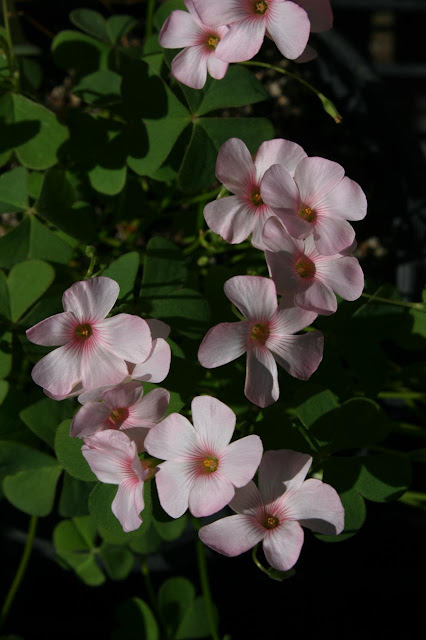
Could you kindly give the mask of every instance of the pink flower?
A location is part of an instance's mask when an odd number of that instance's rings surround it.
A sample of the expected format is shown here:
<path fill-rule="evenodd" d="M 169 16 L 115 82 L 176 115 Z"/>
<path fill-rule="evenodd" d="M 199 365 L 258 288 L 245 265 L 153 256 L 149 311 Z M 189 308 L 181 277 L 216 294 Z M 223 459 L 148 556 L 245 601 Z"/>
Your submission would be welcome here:
<path fill-rule="evenodd" d="M 310 456 L 289 450 L 266 451 L 259 468 L 259 491 L 253 481 L 237 490 L 230 506 L 238 515 L 229 516 L 201 528 L 198 534 L 203 543 L 220 553 L 231 557 L 239 555 L 253 547 L 262 540 L 264 553 L 270 565 L 279 571 L 289 571 L 297 561 L 304 541 L 303 526 L 325 535 L 337 535 L 344 529 L 344 509 L 337 493 L 331 486 L 315 479 L 304 480 L 312 461 Z"/>
<path fill-rule="evenodd" d="M 274 280 L 278 294 L 283 294 L 288 302 L 304 309 L 327 315 L 334 313 L 337 307 L 336 293 L 346 300 L 355 300 L 360 297 L 364 284 L 363 272 L 356 258 L 340 254 L 325 256 L 317 252 L 312 235 L 305 240 L 296 240 L 291 238 L 277 217 L 271 217 L 264 226 L 263 239 L 266 246 L 269 250 L 264 251 L 271 278 Z"/>
<path fill-rule="evenodd" d="M 186 47 L 172 60 L 172 73 L 175 78 L 184 84 L 195 89 L 200 89 L 206 84 L 207 70 L 214 79 L 222 79 L 225 75 L 229 64 L 216 57 L 216 47 L 228 31 L 226 26 L 209 27 L 202 23 L 194 7 L 192 0 L 184 0 L 189 13 L 179 10 L 173 11 L 166 20 L 159 34 L 159 42 L 162 47 L 169 48 L 177 48 Z"/>
<path fill-rule="evenodd" d="M 188 508 L 195 517 L 207 516 L 217 512 L 229 503 L 235 493 L 235 487 L 243 487 L 254 475 L 260 462 L 263 450 L 260 438 L 256 435 L 247 436 L 229 444 L 234 431 L 236 418 L 234 412 L 219 400 L 209 396 L 198 396 L 192 402 L 192 417 L 194 426 L 184 417 L 176 413 L 171 414 L 147 434 L 145 446 L 150 455 L 167 460 L 158 466 L 156 481 L 160 503 L 164 510 L 173 518 L 179 518 Z"/>
<path fill-rule="evenodd" d="M 264 142 L 259 148 L 254 163 L 249 151 L 243 141 L 237 138 L 232 138 L 223 144 L 219 151 L 216 166 L 216 175 L 218 179 L 230 191 L 236 195 L 209 202 L 203 211 L 208 227 L 232 244 L 240 243 L 252 233 L 252 244 L 259 249 L 264 249 L 262 234 L 264 223 L 274 212 L 263 200 L 261 196 L 261 189 L 262 179 L 265 173 L 272 165 L 285 163 L 286 168 L 295 170 L 297 165 L 306 155 L 300 146 L 290 141 L 279 139 Z"/>
<path fill-rule="evenodd" d="M 139 527 L 142 521 L 139 515 L 144 508 L 143 489 L 144 481 L 150 478 L 153 472 L 146 462 L 139 459 L 135 443 L 130 440 L 124 432 L 112 430 L 98 432 L 85 442 L 82 448 L 82 452 L 90 467 L 99 480 L 104 483 L 118 485 L 118 490 L 111 507 L 114 514 L 120 522 L 125 532 L 133 531 Z"/>
<path fill-rule="evenodd" d="M 70 433 L 71 437 L 82 437 L 86 438 L 100 431 L 113 429 L 125 431 L 127 436 L 136 443 L 139 452 L 144 451 L 144 441 L 149 429 L 155 426 L 164 416 L 167 410 L 170 399 L 169 392 L 161 388 L 154 389 L 144 397 L 142 386 L 138 381 L 122 384 L 100 393 L 96 401 L 86 402 L 75 415 L 71 424 Z"/>
<path fill-rule="evenodd" d="M 120 383 L 128 374 L 126 361 L 134 363 L 142 362 L 149 356 L 152 345 L 150 331 L 146 321 L 139 317 L 127 314 L 119 314 L 110 318 L 106 318 L 117 298 L 120 286 L 112 279 L 105 277 L 98 277 L 85 281 L 77 282 L 64 292 L 63 299 L 64 312 L 50 317 L 27 330 L 27 338 L 37 344 L 47 346 L 63 345 L 41 359 L 32 370 L 32 379 L 53 396 L 65 397 L 81 384 L 83 389 L 91 389 L 105 385 Z"/>
<path fill-rule="evenodd" d="M 348 220 L 360 220 L 365 217 L 367 206 L 366 197 L 358 184 L 344 176 L 344 169 L 337 163 L 318 157 L 304 157 L 297 165 L 294 172 L 294 178 L 284 162 L 270 167 L 265 173 L 260 190 L 262 199 L 281 220 L 292 237 L 300 239 L 312 235 L 317 249 L 322 255 L 335 255 L 348 249 L 354 243 L 355 233 Z"/>
<path fill-rule="evenodd" d="M 205 367 L 212 368 L 231 362 L 247 351 L 247 365 L 244 395 L 252 402 L 261 407 L 269 406 L 279 398 L 277 363 L 294 377 L 306 380 L 316 371 L 322 359 L 323 351 L 323 335 L 317 330 L 301 335 L 293 335 L 313 322 L 318 314 L 295 307 L 286 308 L 282 301 L 277 306 L 277 297 L 275 285 L 271 279 L 255 276 L 235 276 L 227 281 L 224 286 L 225 293 L 247 320 L 233 323 L 222 323 L 210 329 L 202 341 L 198 353 L 199 362 Z"/>
<path fill-rule="evenodd" d="M 304 50 L 308 40 L 310 28 L 309 20 L 305 10 L 293 3 L 285 0 L 231 0 L 194 0 L 195 8 L 204 23 L 215 26 L 225 24 L 229 25 L 230 29 L 217 46 L 216 53 L 217 57 L 227 62 L 239 62 L 248 60 L 257 54 L 261 47 L 266 32 L 272 38 L 282 54 L 289 59 L 297 58 Z"/>

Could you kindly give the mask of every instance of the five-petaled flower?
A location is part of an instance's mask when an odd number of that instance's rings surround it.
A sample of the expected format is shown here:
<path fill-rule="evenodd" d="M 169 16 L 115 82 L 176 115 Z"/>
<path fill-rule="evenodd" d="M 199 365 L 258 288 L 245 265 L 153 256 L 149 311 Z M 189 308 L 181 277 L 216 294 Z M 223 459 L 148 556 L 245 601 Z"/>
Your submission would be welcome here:
<path fill-rule="evenodd" d="M 303 526 L 321 534 L 337 535 L 344 529 L 344 509 L 340 499 L 334 488 L 316 479 L 304 480 L 312 461 L 310 456 L 290 450 L 280 450 L 265 452 L 259 468 L 259 490 L 252 481 L 245 486 L 236 490 L 235 495 L 229 506 L 237 513 L 200 528 L 199 536 L 203 543 L 220 553 L 232 557 L 243 553 L 262 541 L 265 555 L 270 565 L 279 571 L 286 571 L 292 568 L 297 561 L 304 541 Z"/>

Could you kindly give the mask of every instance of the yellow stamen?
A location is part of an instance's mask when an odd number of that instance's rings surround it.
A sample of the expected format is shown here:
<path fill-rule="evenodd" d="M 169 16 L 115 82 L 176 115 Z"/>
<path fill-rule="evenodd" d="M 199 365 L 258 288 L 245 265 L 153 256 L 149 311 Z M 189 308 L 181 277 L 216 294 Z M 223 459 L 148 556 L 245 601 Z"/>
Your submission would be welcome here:
<path fill-rule="evenodd" d="M 212 36 L 209 37 L 207 41 L 207 45 L 213 49 L 215 49 L 217 46 L 220 40 L 221 39 L 217 36 L 212 35 Z"/>
<path fill-rule="evenodd" d="M 209 472 L 213 472 L 217 470 L 218 466 L 218 460 L 214 458 L 207 458 L 203 460 L 203 465 L 205 469 L 205 471 Z"/>
<path fill-rule="evenodd" d="M 306 208 L 300 210 L 299 212 L 299 216 L 303 219 L 310 223 L 315 221 L 316 217 L 316 213 L 310 207 L 306 207 Z"/>
<path fill-rule="evenodd" d="M 268 3 L 264 0 L 260 0 L 256 2 L 255 3 L 254 8 L 256 13 L 260 14 L 264 14 L 267 11 L 268 7 Z"/>
<path fill-rule="evenodd" d="M 259 206 L 263 204 L 263 201 L 260 195 L 259 191 L 254 191 L 251 195 L 250 199 L 253 205 L 254 204 L 255 206 Z"/>
<path fill-rule="evenodd" d="M 265 343 L 270 334 L 269 328 L 267 326 L 260 324 L 256 324 L 252 327 L 251 336 L 252 338 L 262 344 L 266 344 Z"/>
<path fill-rule="evenodd" d="M 315 265 L 309 258 L 305 257 L 299 259 L 295 266 L 297 274 L 302 278 L 309 278 L 314 276 L 316 271 Z"/>
<path fill-rule="evenodd" d="M 92 329 L 90 325 L 89 324 L 86 324 L 82 325 L 78 325 L 75 330 L 75 333 L 77 337 L 82 338 L 85 340 L 89 338 L 92 334 Z"/>
<path fill-rule="evenodd" d="M 264 524 L 265 528 L 270 529 L 276 528 L 279 524 L 279 519 L 274 516 L 268 515 L 266 516 Z"/>
<path fill-rule="evenodd" d="M 127 408 L 119 408 L 114 410 L 113 410 L 109 416 L 109 419 L 119 428 L 126 419 L 128 418 L 129 412 Z"/>

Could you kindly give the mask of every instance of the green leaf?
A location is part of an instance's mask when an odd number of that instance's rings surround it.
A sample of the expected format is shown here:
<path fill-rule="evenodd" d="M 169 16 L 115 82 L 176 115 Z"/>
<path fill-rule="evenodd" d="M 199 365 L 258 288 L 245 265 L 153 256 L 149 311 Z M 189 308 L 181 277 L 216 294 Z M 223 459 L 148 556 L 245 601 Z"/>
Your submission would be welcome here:
<path fill-rule="evenodd" d="M 0 378 L 3 378 L 9 375 L 11 369 L 12 361 L 12 335 L 10 332 L 6 332 L 0 335 Z"/>
<path fill-rule="evenodd" d="M 296 409 L 296 414 L 304 425 L 309 428 L 317 420 L 322 416 L 339 406 L 338 400 L 334 393 L 329 390 L 325 390 L 311 397 L 298 407 Z"/>
<path fill-rule="evenodd" d="M 8 381 L 2 380 L 0 380 L 0 405 L 2 404 L 9 390 L 9 385 Z"/>
<path fill-rule="evenodd" d="M 118 627 L 111 635 L 112 640 L 147 640 L 159 640 L 160 636 L 159 630 L 154 616 L 149 606 L 142 600 L 138 598 L 133 598 L 123 602 L 117 607 L 116 616 Z"/>
<path fill-rule="evenodd" d="M 54 113 L 53 113 L 41 105 L 30 100 L 19 94 L 13 94 L 12 98 L 15 124 L 27 126 L 28 123 L 35 124 L 36 133 L 26 142 L 15 147 L 16 153 L 21 163 L 28 168 L 37 170 L 46 169 L 57 163 L 57 158 L 58 150 L 68 137 L 68 132 L 65 126 L 59 123 Z"/>
<path fill-rule="evenodd" d="M 35 206 L 38 213 L 60 229 L 72 236 L 80 239 L 86 241 L 93 237 L 94 233 L 94 216 L 89 206 L 81 202 L 75 202 L 76 198 L 76 194 L 66 172 L 59 168 L 55 167 L 46 172 L 40 194 Z"/>
<path fill-rule="evenodd" d="M 27 171 L 24 167 L 18 167 L 9 171 L 8 171 L 0 176 L 0 213 L 7 212 L 14 212 L 25 211 L 28 207 Z"/>
<path fill-rule="evenodd" d="M 132 552 L 123 546 L 113 545 L 104 542 L 100 548 L 99 553 L 106 571 L 110 578 L 114 580 L 124 580 L 129 575 L 134 563 L 134 557 Z"/>
<path fill-rule="evenodd" d="M 267 570 L 267 573 L 268 577 L 276 581 L 281 582 L 290 578 L 294 576 L 296 572 L 294 568 L 287 571 L 280 571 L 271 567 Z"/>
<path fill-rule="evenodd" d="M 96 476 L 91 470 L 89 466 L 81 452 L 81 448 L 84 443 L 80 438 L 71 437 L 69 434 L 71 420 L 64 420 L 58 427 L 55 440 L 55 450 L 58 460 L 67 472 L 74 478 L 88 482 L 92 482 L 97 480 Z"/>
<path fill-rule="evenodd" d="M 204 598 L 200 596 L 195 599 L 186 614 L 181 624 L 175 637 L 178 640 L 183 640 L 197 638 L 202 638 L 210 636 L 209 618 Z"/>
<path fill-rule="evenodd" d="M 0 315 L 10 319 L 10 314 L 9 293 L 7 283 L 7 278 L 4 272 L 0 270 Z"/>
<path fill-rule="evenodd" d="M 28 257 L 28 238 L 30 230 L 27 218 L 24 218 L 23 222 L 16 227 L 12 229 L 3 236 L 0 237 L 0 267 L 8 269 L 12 267 L 15 264 L 24 260 Z"/>
<path fill-rule="evenodd" d="M 70 19 L 73 24 L 83 31 L 96 38 L 104 42 L 108 42 L 107 27 L 107 22 L 101 14 L 91 9 L 80 8 L 72 11 L 69 16 Z"/>
<path fill-rule="evenodd" d="M 228 69 L 227 73 L 223 79 L 219 80 L 213 80 L 204 95 L 200 105 L 196 110 L 197 115 L 203 115 L 214 110 L 232 107 L 239 107 L 266 100 L 269 96 L 267 92 L 263 87 L 261 83 L 252 72 L 245 68 L 237 65 L 231 65 Z"/>
<path fill-rule="evenodd" d="M 314 535 L 319 539 L 328 542 L 340 542 L 350 538 L 357 533 L 364 523 L 366 518 L 366 507 L 363 497 L 355 490 L 351 490 L 340 494 L 341 501 L 345 510 L 345 527 L 343 532 L 337 536 L 330 536 L 319 534 Z"/>
<path fill-rule="evenodd" d="M 94 483 L 85 482 L 72 477 L 66 472 L 64 473 L 62 490 L 59 503 L 59 513 L 64 517 L 84 516 L 88 514 L 88 500 L 90 493 L 94 487 Z"/>
<path fill-rule="evenodd" d="M 171 242 L 165 238 L 155 237 L 149 240 L 146 251 L 144 263 L 141 296 L 151 298 L 160 298 L 173 292 L 183 284 L 187 276 L 187 270 L 184 257 L 179 249 Z"/>
<path fill-rule="evenodd" d="M 108 59 L 111 49 L 108 45 L 82 33 L 76 31 L 66 30 L 59 33 L 54 39 L 52 45 L 52 52 L 54 61 L 57 66 L 66 70 L 75 70 L 78 74 L 83 75 L 98 71 L 100 69 L 104 69 L 108 68 Z"/>
<path fill-rule="evenodd" d="M 11 320 L 15 322 L 42 296 L 53 282 L 55 275 L 54 269 L 49 264 L 39 260 L 27 260 L 27 261 L 19 263 L 12 268 L 8 277 L 8 283 L 10 300 Z"/>
<path fill-rule="evenodd" d="M 113 262 L 110 265 L 101 275 L 114 279 L 119 284 L 120 288 L 120 292 L 118 298 L 120 300 L 124 298 L 133 291 L 134 286 L 139 266 L 140 259 L 138 252 L 129 252 L 121 256 Z"/>
<path fill-rule="evenodd" d="M 89 511 L 98 525 L 108 532 L 112 534 L 117 542 L 123 543 L 144 535 L 145 531 L 150 527 L 152 517 L 151 508 L 150 482 L 144 483 L 144 508 L 141 513 L 142 525 L 136 530 L 131 532 L 125 533 L 119 521 L 112 512 L 111 506 L 118 489 L 117 485 L 98 483 L 93 490 L 89 498 Z"/>
<path fill-rule="evenodd" d="M 161 586 L 158 593 L 158 605 L 163 619 L 166 625 L 167 633 L 170 637 L 174 637 L 177 632 L 180 625 L 188 611 L 191 607 L 195 598 L 195 589 L 191 582 L 185 578 L 179 577 L 174 577 L 165 581 Z"/>
<path fill-rule="evenodd" d="M 96 550 L 94 545 L 96 536 L 96 528 L 91 518 L 88 516 L 60 522 L 56 527 L 53 534 L 54 544 L 57 552 L 60 557 L 84 582 L 90 586 L 97 586 L 105 582 L 105 578 L 96 561 Z"/>
<path fill-rule="evenodd" d="M 21 471 L 14 475 L 6 476 L 3 482 L 3 489 L 5 496 L 13 506 L 31 515 L 42 517 L 48 515 L 51 511 L 53 507 L 57 481 L 62 470 L 61 466 L 57 465 Z"/>
<path fill-rule="evenodd" d="M 363 464 L 360 475 L 357 481 L 356 486 L 357 490 L 367 499 L 378 502 L 385 502 L 398 499 L 408 488 L 411 482 L 411 465 L 408 459 L 401 456 L 385 454 L 380 455 L 366 456 L 363 460 Z"/>
<path fill-rule="evenodd" d="M 106 31 L 109 39 L 112 44 L 117 44 L 130 31 L 138 25 L 138 20 L 128 15 L 115 15 L 107 19 L 106 27 Z"/>
<path fill-rule="evenodd" d="M 181 334 L 194 339 L 198 338 L 205 333 L 209 317 L 209 309 L 207 300 L 197 291 L 190 289 L 183 288 L 175 291 L 162 298 L 158 298 L 150 299 L 150 312 L 153 317 L 165 320 L 177 331 Z"/>
<path fill-rule="evenodd" d="M 53 448 L 55 445 L 55 438 L 58 425 L 68 416 L 73 414 L 73 403 L 69 400 L 58 402 L 46 397 L 45 397 L 35 403 L 23 409 L 19 415 L 22 421 L 40 438 Z"/>
<path fill-rule="evenodd" d="M 26 445 L 1 439 L 0 444 L 0 483 L 7 476 L 12 475 L 24 470 L 35 470 L 51 466 L 57 467 L 57 461 L 50 456 Z"/>
<path fill-rule="evenodd" d="M 127 170 L 125 166 L 115 168 L 98 165 L 88 172 L 89 178 L 92 188 L 105 195 L 114 196 L 121 192 L 124 187 L 126 182 Z"/>
<path fill-rule="evenodd" d="M 137 538 L 131 541 L 129 545 L 134 552 L 139 553 L 145 555 L 156 552 L 162 544 L 162 540 L 153 526 L 150 526 L 147 531 L 145 531 L 144 535 Z"/>
<path fill-rule="evenodd" d="M 99 106 L 114 104 L 120 101 L 121 76 L 109 70 L 101 70 L 85 76 L 84 76 L 74 88 L 72 92 L 80 97 L 87 103 Z"/>

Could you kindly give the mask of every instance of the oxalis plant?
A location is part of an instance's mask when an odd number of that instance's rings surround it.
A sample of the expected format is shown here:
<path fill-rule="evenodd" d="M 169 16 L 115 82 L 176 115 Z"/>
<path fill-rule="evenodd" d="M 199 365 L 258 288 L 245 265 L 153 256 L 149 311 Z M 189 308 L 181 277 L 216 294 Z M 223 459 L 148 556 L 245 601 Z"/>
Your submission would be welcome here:
<path fill-rule="evenodd" d="M 221 638 L 226 631 L 213 603 L 215 586 L 209 584 L 208 565 L 218 553 L 228 557 L 228 572 L 233 571 L 233 557 L 243 554 L 253 571 L 279 583 L 293 576 L 306 534 L 315 537 L 316 554 L 329 542 L 348 540 L 363 526 L 370 502 L 400 501 L 422 507 L 424 495 L 410 491 L 411 460 L 423 460 L 409 438 L 425 434 L 416 424 L 416 402 L 424 398 L 418 376 L 404 376 L 396 355 L 383 368 L 385 343 L 400 327 L 411 327 L 398 347 L 411 350 L 425 333 L 425 303 L 405 302 L 392 287 L 372 281 L 364 293 L 364 275 L 356 255 L 355 227 L 368 213 L 363 188 L 336 162 L 275 133 L 271 121 L 243 110 L 270 97 L 255 72 L 288 76 L 301 101 L 311 94 L 335 127 L 346 127 L 333 102 L 307 81 L 300 63 L 316 58 L 309 34 L 331 29 L 333 18 L 329 0 L 173 0 L 157 5 L 149 0 L 145 19 L 75 8 L 70 15 L 70 28 L 52 38 L 51 60 L 66 80 L 64 104 L 58 114 L 43 105 L 39 64 L 12 41 L 7 2 L 3 1 L 0 117 L 2 122 L 0 200 L 6 231 L 0 239 L 0 325 L 0 474 L 3 499 L 30 517 L 24 553 L 3 605 L 1 623 L 5 623 L 30 557 L 39 519 L 55 512 L 53 542 L 58 561 L 90 587 L 127 577 L 138 562 L 147 586 L 130 602 L 148 638 Z M 150 578 L 150 553 L 178 548 L 183 537 L 196 546 L 200 579 L 195 589 L 186 577 L 171 576 L 156 593 Z M 411 423 L 397 421 L 383 409 L 386 398 L 409 399 L 414 414 Z M 261 61 L 265 35 L 276 64 Z M 395 447 L 396 432 L 409 443 Z M 115 637 L 126 638 L 125 622 Z M 291 580 L 275 588 L 291 589 Z"/>

